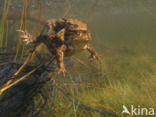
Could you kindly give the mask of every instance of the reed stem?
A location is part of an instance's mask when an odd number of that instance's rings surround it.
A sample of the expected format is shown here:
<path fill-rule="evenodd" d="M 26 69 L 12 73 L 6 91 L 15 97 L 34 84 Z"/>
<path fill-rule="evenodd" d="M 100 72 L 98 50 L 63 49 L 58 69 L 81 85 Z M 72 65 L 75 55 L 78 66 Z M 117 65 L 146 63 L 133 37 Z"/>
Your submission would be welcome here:
<path fill-rule="evenodd" d="M 27 24 L 26 26 L 27 23 L 26 21 L 27 15 L 27 0 L 24 0 L 24 31 L 26 31 L 27 27 L 26 29 Z M 22 51 L 19 62 L 20 64 L 22 62 L 25 48 L 25 46 L 26 45 L 22 44 Z"/>
<path fill-rule="evenodd" d="M 7 48 L 8 42 L 8 19 L 6 22 L 6 37 L 5 44 L 5 48 Z"/>
<path fill-rule="evenodd" d="M 1 22 L 0 27 L 0 47 L 2 48 L 3 47 L 4 33 L 5 28 L 5 24 L 7 17 L 9 8 L 11 1 L 12 0 L 7 0 L 9 1 L 5 0 L 3 10 Z"/>

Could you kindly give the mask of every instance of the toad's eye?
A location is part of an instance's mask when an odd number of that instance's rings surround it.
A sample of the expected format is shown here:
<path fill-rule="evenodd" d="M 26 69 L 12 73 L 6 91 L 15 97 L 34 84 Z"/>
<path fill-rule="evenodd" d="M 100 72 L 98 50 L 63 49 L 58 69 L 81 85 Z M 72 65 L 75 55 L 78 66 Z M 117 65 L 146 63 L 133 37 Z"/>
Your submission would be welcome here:
<path fill-rule="evenodd" d="M 76 32 L 77 35 L 80 35 L 80 32 Z"/>

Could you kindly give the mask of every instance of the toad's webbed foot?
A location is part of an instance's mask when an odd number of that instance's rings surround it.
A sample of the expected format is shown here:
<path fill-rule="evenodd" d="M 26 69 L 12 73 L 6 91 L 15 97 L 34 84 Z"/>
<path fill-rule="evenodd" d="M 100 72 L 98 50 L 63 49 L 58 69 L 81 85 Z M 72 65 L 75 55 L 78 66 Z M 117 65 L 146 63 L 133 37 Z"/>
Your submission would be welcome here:
<path fill-rule="evenodd" d="M 16 30 L 21 33 L 22 33 L 21 38 L 23 39 L 23 43 L 24 41 L 26 45 L 28 45 L 34 43 L 36 40 L 36 38 L 31 35 L 31 34 L 26 31 L 20 30 Z"/>
<path fill-rule="evenodd" d="M 65 67 L 61 67 L 63 68 L 59 68 L 58 74 L 63 74 L 64 77 L 66 72 L 66 71 Z"/>
<path fill-rule="evenodd" d="M 99 61 L 101 64 L 102 60 L 101 62 L 101 56 L 96 52 L 92 46 L 88 44 L 86 48 L 89 52 L 90 54 L 89 59 L 95 60 L 95 59 Z"/>

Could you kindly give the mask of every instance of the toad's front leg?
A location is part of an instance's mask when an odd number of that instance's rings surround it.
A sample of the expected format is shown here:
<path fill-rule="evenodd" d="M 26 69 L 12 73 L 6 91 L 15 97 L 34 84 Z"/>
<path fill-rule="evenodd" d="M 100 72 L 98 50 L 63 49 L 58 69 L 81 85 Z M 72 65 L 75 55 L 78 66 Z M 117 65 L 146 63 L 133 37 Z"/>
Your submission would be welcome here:
<path fill-rule="evenodd" d="M 58 49 L 57 47 L 56 54 L 56 58 L 57 64 L 59 68 L 59 72 L 57 73 L 63 73 L 63 76 L 66 71 L 64 64 L 64 60 L 63 62 L 64 58 L 64 52 L 66 51 L 66 47 L 67 46 L 64 45 L 60 46 Z"/>
<path fill-rule="evenodd" d="M 91 55 L 88 57 L 92 59 L 97 59 L 101 64 L 101 57 L 100 56 L 90 44 L 87 44 L 85 47 L 85 49 L 87 49 Z"/>

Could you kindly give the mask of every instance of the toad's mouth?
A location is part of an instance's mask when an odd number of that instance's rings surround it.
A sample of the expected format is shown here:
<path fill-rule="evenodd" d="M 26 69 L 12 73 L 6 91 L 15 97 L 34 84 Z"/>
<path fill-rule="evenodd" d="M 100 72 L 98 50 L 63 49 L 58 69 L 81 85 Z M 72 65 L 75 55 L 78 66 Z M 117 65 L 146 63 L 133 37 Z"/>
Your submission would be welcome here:
<path fill-rule="evenodd" d="M 89 42 L 87 41 L 91 40 L 91 36 L 89 32 L 90 31 L 78 31 L 74 32 L 76 31 L 72 31 L 65 35 L 66 37 L 67 39 L 68 37 L 67 41 L 69 39 L 71 41 L 78 41 Z"/>

